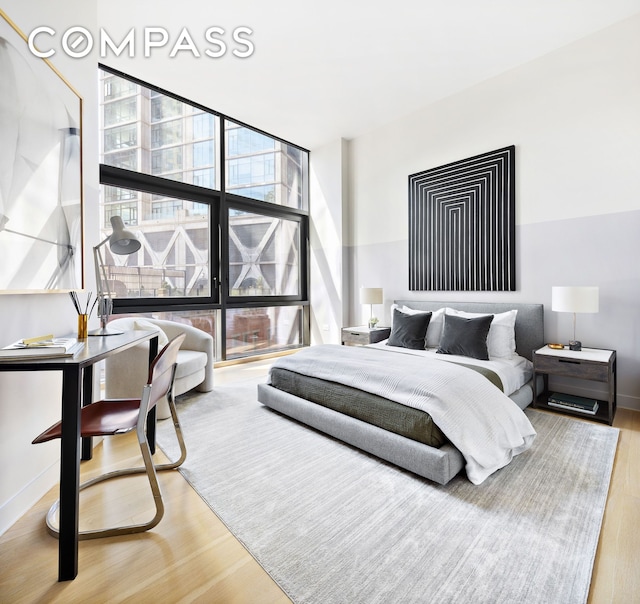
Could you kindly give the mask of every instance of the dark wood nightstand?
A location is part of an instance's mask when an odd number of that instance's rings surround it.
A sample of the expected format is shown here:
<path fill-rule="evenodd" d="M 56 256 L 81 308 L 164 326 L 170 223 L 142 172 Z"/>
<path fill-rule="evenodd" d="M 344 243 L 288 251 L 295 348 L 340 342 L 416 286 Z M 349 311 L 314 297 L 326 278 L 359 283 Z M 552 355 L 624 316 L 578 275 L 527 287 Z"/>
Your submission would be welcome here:
<path fill-rule="evenodd" d="M 546 346 L 533 352 L 534 388 L 534 407 L 546 409 L 597 421 L 611 425 L 615 416 L 617 403 L 616 392 L 616 350 L 592 349 L 584 348 L 580 351 L 572 351 L 568 349 L 555 350 Z M 608 395 L 606 400 L 598 399 L 598 409 L 594 415 L 581 410 L 555 406 L 549 399 L 548 375 L 605 383 L 607 385 Z M 537 378 L 540 374 L 543 378 L 544 386 L 542 391 L 537 391 Z"/>
<path fill-rule="evenodd" d="M 341 333 L 341 343 L 344 345 L 364 345 L 376 343 L 388 338 L 390 336 L 391 328 L 387 327 L 383 327 L 369 328 L 365 326 L 361 327 L 350 327 L 342 328 Z"/>

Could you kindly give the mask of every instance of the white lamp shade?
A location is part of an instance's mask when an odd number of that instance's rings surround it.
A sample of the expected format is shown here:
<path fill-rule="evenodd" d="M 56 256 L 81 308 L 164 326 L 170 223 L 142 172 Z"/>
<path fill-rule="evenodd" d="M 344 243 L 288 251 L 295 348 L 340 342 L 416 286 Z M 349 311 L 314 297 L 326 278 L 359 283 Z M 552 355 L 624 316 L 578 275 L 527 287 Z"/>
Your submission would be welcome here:
<path fill-rule="evenodd" d="M 360 304 L 383 304 L 383 288 L 369 288 L 362 287 L 360 290 Z"/>
<path fill-rule="evenodd" d="M 554 286 L 552 289 L 552 310 L 559 312 L 586 313 L 597 313 L 599 310 L 599 288 L 596 286 L 564 286 L 560 287 Z"/>
<path fill-rule="evenodd" d="M 109 247 L 113 254 L 126 255 L 131 254 L 139 250 L 141 246 L 141 244 L 134 233 L 126 229 L 121 217 L 117 215 L 111 217 L 111 221 L 113 232 L 109 238 Z"/>

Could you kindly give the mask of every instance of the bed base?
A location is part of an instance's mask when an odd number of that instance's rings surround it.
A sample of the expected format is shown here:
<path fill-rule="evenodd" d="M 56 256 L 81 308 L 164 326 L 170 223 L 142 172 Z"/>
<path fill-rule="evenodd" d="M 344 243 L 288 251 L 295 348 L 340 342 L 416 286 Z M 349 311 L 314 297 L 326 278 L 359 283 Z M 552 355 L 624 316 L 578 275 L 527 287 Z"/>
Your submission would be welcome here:
<path fill-rule="evenodd" d="M 258 384 L 258 401 L 270 408 L 373 455 L 440 484 L 445 485 L 464 468 L 465 462 L 461 453 L 452 445 L 448 443 L 439 448 L 434 448 L 390 432 L 277 389 L 267 384 Z"/>

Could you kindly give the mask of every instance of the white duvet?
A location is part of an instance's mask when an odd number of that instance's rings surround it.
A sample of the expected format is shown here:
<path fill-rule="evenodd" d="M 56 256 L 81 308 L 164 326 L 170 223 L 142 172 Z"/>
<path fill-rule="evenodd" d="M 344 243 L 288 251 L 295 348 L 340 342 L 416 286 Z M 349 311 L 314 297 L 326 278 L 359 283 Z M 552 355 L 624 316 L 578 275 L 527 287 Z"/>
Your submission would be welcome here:
<path fill-rule="evenodd" d="M 480 484 L 492 473 L 508 464 L 512 458 L 530 447 L 536 434 L 529 420 L 519 407 L 482 375 L 470 369 L 422 355 L 402 354 L 379 347 L 351 347 L 336 345 L 319 345 L 303 349 L 296 354 L 278 359 L 273 365 L 301 374 L 335 382 L 363 390 L 429 413 L 442 431 L 465 458 L 467 476 L 472 483 Z"/>

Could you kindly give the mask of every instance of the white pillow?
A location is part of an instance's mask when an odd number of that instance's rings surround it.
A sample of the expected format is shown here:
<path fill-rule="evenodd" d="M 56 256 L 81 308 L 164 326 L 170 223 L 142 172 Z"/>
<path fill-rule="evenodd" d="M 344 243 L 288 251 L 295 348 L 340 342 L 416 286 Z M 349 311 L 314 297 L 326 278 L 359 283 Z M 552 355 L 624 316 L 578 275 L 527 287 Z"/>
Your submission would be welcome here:
<path fill-rule="evenodd" d="M 407 306 L 398 307 L 398 305 L 394 304 L 391 307 L 392 319 L 393 317 L 393 310 L 396 308 L 406 314 L 412 315 L 422 313 L 431 312 L 432 314 L 427 330 L 425 341 L 425 348 L 438 348 L 442 334 L 444 323 L 445 308 L 441 308 L 435 311 L 419 310 L 413 309 Z"/>
<path fill-rule="evenodd" d="M 165 332 L 158 326 L 149 321 L 142 319 L 135 319 L 133 327 L 134 330 L 149 331 L 158 332 L 158 352 L 160 352 L 165 345 L 169 342 L 169 340 Z"/>
<path fill-rule="evenodd" d="M 512 310 L 502 313 L 494 314 L 487 338 L 487 345 L 488 353 L 490 358 L 499 358 L 512 359 L 516 354 L 515 329 L 515 323 L 517 314 L 517 310 Z M 474 318 L 482 316 L 486 316 L 492 313 L 471 313 L 454 309 L 447 308 L 445 313 L 450 315 L 468 318 Z"/>

